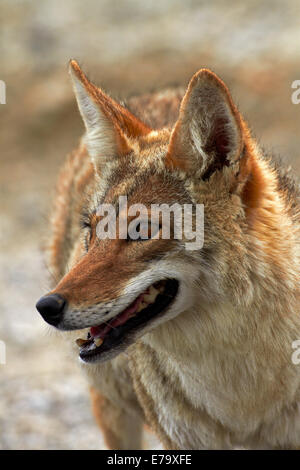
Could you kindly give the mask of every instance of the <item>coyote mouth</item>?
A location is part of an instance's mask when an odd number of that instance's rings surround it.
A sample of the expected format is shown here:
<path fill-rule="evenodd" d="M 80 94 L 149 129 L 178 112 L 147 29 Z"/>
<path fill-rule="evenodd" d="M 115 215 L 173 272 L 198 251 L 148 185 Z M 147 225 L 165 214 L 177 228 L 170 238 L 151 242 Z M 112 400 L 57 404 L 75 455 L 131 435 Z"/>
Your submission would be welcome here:
<path fill-rule="evenodd" d="M 107 359 L 111 357 L 110 351 L 115 350 L 119 353 L 133 342 L 133 333 L 140 330 L 165 311 L 174 300 L 177 294 L 179 285 L 178 281 L 174 279 L 167 279 L 155 283 L 151 285 L 142 293 L 124 310 L 109 321 L 97 326 L 90 328 L 86 339 L 77 338 L 76 343 L 80 347 L 79 356 L 85 362 L 93 362 Z"/>

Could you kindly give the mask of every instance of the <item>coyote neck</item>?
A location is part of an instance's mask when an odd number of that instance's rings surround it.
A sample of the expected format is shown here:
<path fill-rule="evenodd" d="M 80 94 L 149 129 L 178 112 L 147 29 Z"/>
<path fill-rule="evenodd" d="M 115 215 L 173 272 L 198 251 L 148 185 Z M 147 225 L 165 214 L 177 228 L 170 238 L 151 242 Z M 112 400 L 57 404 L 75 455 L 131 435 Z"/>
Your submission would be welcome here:
<path fill-rule="evenodd" d="M 225 448 L 249 441 L 250 445 L 274 446 L 278 441 L 286 442 L 287 436 L 277 435 L 277 420 L 285 420 L 287 424 L 287 433 L 292 447 L 299 444 L 299 421 L 300 413 L 295 417 L 292 411 L 300 401 L 300 383 L 298 369 L 292 362 L 292 342 L 300 336 L 300 325 L 291 318 L 272 313 L 273 307 L 268 311 L 263 308 L 257 312 L 254 303 L 248 311 L 235 310 L 228 304 L 218 309 L 184 313 L 185 319 L 178 318 L 159 327 L 144 338 L 134 351 L 132 373 L 138 397 L 152 426 L 164 442 L 171 440 L 173 447 L 189 448 L 194 439 L 195 448 L 199 448 L 199 442 L 207 449 L 214 440 L 216 448 Z M 236 316 L 234 331 L 224 325 L 223 331 L 219 331 L 218 336 L 209 317 L 220 318 L 221 315 L 229 317 Z M 210 338 L 202 336 L 203 323 L 209 322 L 214 335 Z M 280 340 L 283 330 L 290 339 L 284 343 Z M 265 325 L 263 336 L 258 325 L 262 321 Z M 177 440 L 177 426 L 180 431 L 181 441 Z M 237 326 L 236 320 L 238 316 L 242 317 Z M 160 414 L 160 425 L 155 421 Z M 184 431 L 185 427 L 187 433 L 185 442 Z M 255 320 L 254 316 L 259 316 L 260 320 Z M 209 331 L 206 324 L 205 331 Z"/>

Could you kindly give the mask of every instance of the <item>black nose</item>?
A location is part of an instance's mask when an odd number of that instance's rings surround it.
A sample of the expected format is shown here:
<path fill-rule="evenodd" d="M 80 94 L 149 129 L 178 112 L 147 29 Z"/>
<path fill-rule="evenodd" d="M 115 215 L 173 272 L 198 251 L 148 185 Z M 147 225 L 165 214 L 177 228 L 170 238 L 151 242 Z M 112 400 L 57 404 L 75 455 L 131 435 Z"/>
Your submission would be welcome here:
<path fill-rule="evenodd" d="M 45 321 L 54 326 L 58 325 L 62 318 L 64 308 L 66 304 L 66 300 L 62 296 L 58 294 L 50 294 L 40 298 L 36 305 L 37 309 L 44 319 Z"/>

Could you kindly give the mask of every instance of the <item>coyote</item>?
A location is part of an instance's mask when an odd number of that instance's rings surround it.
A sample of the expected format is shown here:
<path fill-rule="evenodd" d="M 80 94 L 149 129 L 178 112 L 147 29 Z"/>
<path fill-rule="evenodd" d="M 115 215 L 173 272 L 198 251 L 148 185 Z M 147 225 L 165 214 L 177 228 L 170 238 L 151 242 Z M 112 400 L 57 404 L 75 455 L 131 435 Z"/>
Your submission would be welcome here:
<path fill-rule="evenodd" d="M 130 98 L 126 106 L 115 101 L 89 80 L 76 61 L 71 60 L 70 71 L 79 108 L 86 130 L 77 150 L 70 154 L 59 176 L 52 222 L 52 234 L 49 252 L 51 269 L 59 282 L 53 290 L 38 301 L 37 309 L 46 321 L 64 333 L 89 382 L 93 411 L 110 449 L 141 449 L 143 425 L 147 425 L 158 437 L 166 449 L 293 448 L 300 447 L 300 366 L 292 362 L 293 342 L 300 339 L 300 293 L 299 284 L 300 230 L 299 189 L 290 173 L 259 148 L 221 79 L 208 69 L 200 69 L 192 78 L 185 93 L 178 88 Z M 101 218 L 97 211 L 99 204 L 117 205 L 118 198 L 126 194 L 129 204 L 204 204 L 204 243 L 201 249 L 189 251 L 181 239 L 154 237 L 99 239 L 96 228 Z M 117 206 L 117 218 L 127 217 Z"/>

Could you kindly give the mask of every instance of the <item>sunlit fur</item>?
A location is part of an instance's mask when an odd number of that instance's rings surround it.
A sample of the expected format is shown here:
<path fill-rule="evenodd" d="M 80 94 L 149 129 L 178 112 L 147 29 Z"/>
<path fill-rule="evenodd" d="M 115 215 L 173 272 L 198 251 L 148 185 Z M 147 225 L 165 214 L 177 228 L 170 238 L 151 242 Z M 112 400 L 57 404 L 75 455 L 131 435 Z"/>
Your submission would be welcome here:
<path fill-rule="evenodd" d="M 77 328 L 87 332 L 86 327 L 113 317 L 127 305 L 150 283 L 165 277 L 175 277 L 181 282 L 178 297 L 162 319 L 144 331 L 128 349 L 107 362 L 81 365 L 92 388 L 91 396 L 95 415 L 110 448 L 138 448 L 141 444 L 141 426 L 146 421 L 166 448 L 187 449 L 248 447 L 257 448 L 295 448 L 300 445 L 300 366 L 292 363 L 292 342 L 300 338 L 299 269 L 300 243 L 299 191 L 291 176 L 262 153 L 233 102 L 224 83 L 210 71 L 202 69 L 192 79 L 180 106 L 183 95 L 180 90 L 171 90 L 130 99 L 125 109 L 87 79 L 76 62 L 72 61 L 70 67 L 76 95 L 87 132 L 78 149 L 69 156 L 60 174 L 52 220 L 52 235 L 49 252 L 51 269 L 59 282 L 53 291 L 67 298 L 68 306 L 61 329 Z M 186 251 L 183 241 L 159 240 L 128 244 L 123 240 L 96 240 L 94 212 L 100 202 L 114 202 L 119 195 L 129 195 L 129 203 L 202 203 L 205 211 L 205 243 L 200 251 Z M 63 332 L 74 348 L 74 357 L 79 355 L 74 341 L 82 332 Z M 83 212 L 90 219 L 91 235 L 79 226 Z M 91 240 L 86 248 L 87 235 Z"/>

